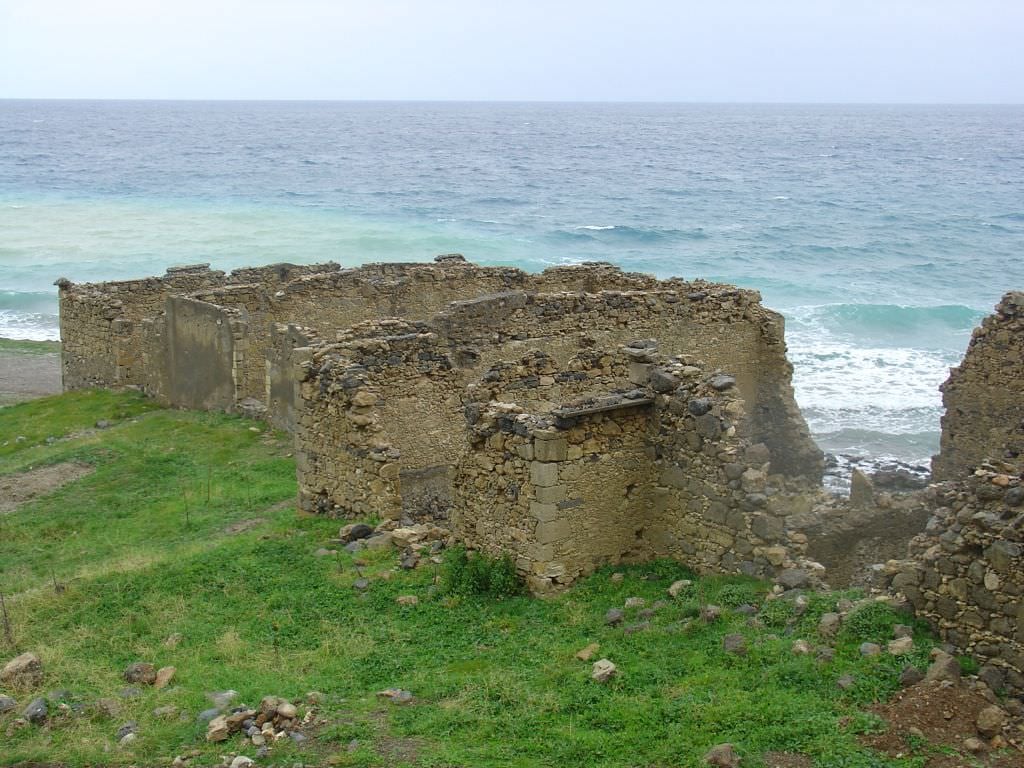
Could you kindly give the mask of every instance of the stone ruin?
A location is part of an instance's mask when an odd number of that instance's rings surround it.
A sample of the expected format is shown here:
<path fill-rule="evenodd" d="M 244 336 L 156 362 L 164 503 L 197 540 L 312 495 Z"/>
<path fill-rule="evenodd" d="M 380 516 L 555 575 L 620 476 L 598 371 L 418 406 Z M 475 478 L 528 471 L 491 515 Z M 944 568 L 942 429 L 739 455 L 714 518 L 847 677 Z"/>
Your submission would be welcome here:
<path fill-rule="evenodd" d="M 889 589 L 1012 690 L 1024 690 L 1022 455 L 1024 448 L 1024 293 L 1009 293 L 975 334 L 964 360 L 945 385 L 941 452 L 933 461 L 934 485 L 908 494 L 862 491 L 852 504 L 822 490 L 823 460 L 794 401 L 781 316 L 763 307 L 756 292 L 703 281 L 661 280 L 598 263 L 552 268 L 535 275 L 514 268 L 477 266 L 451 254 L 429 263 L 299 266 L 284 264 L 225 273 L 200 266 L 173 268 L 160 278 L 89 285 L 59 280 L 64 387 L 134 387 L 170 406 L 244 413 L 295 434 L 300 509 L 313 513 L 402 523 L 437 521 L 473 550 L 512 554 L 533 592 L 560 588 L 605 564 L 672 557 L 702 572 L 745 573 L 774 579 L 789 589 L 828 581 Z"/>

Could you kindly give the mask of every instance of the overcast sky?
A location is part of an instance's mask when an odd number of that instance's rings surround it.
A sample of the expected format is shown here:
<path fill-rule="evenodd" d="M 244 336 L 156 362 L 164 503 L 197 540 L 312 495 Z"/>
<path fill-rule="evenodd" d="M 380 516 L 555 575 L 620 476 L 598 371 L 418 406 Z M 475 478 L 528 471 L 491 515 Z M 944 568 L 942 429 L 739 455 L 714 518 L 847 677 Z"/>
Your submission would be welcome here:
<path fill-rule="evenodd" d="M 393 99 L 437 99 L 839 102 L 1024 102 L 1024 0 L 517 0 L 0 0 L 0 98 Z"/>

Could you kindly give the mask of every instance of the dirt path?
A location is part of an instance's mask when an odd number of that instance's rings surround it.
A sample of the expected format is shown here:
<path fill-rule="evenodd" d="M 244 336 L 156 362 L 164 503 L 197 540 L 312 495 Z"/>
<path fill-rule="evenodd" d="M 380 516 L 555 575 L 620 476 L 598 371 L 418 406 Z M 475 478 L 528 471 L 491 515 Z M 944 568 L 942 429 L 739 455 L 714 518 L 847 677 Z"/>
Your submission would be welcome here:
<path fill-rule="evenodd" d="M 59 393 L 61 389 L 61 380 L 59 347 L 58 343 L 20 342 L 0 340 L 0 407 L 35 398 Z"/>

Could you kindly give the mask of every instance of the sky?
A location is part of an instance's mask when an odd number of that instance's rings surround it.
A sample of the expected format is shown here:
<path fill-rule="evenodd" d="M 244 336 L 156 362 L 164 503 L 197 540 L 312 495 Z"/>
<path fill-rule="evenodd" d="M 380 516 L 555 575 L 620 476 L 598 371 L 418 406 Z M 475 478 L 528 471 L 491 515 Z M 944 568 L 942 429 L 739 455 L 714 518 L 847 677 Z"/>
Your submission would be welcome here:
<path fill-rule="evenodd" d="M 0 0 L 0 98 L 495 100 L 763 102 L 1024 103 L 1024 0 L 409 0 Z"/>

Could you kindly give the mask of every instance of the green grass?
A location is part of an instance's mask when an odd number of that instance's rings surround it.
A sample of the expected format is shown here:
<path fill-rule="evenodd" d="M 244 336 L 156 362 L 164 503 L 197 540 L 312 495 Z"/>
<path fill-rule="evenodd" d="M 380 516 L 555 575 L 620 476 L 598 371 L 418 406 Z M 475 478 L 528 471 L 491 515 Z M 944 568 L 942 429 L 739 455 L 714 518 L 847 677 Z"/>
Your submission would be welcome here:
<path fill-rule="evenodd" d="M 873 608 L 837 641 L 836 661 L 828 666 L 789 651 L 797 636 L 814 641 L 817 619 L 838 596 L 815 596 L 801 617 L 780 601 L 769 603 L 772 625 L 757 629 L 732 612 L 710 626 L 693 617 L 703 603 L 763 605 L 766 585 L 739 577 L 698 579 L 674 601 L 665 592 L 672 580 L 694 576 L 670 561 L 624 568 L 625 580 L 615 584 L 604 569 L 554 599 L 492 598 L 444 594 L 433 566 L 400 571 L 393 551 L 316 558 L 312 553 L 337 533 L 338 522 L 296 515 L 289 501 L 296 491 L 288 440 L 252 422 L 219 415 L 159 410 L 131 394 L 77 393 L 0 410 L 0 434 L 33 434 L 0 454 L 0 476 L 48 462 L 84 461 L 97 471 L 0 519 L 0 587 L 7 596 L 18 651 L 32 650 L 43 658 L 47 677 L 35 695 L 66 688 L 80 704 L 119 696 L 124 666 L 138 659 L 178 668 L 174 687 L 122 700 L 120 715 L 107 720 L 86 707 L 81 715 L 57 713 L 49 726 L 5 733 L 14 714 L 0 715 L 0 765 L 29 761 L 87 765 L 167 765 L 176 754 L 200 750 L 192 765 L 218 765 L 228 751 L 256 752 L 238 740 L 209 746 L 194 715 L 211 706 L 206 693 L 232 688 L 250 705 L 268 693 L 294 698 L 315 690 L 325 694 L 314 738 L 304 746 L 276 744 L 263 765 L 582 766 L 695 766 L 712 745 L 731 740 L 750 768 L 769 750 L 802 752 L 822 767 L 920 766 L 920 758 L 886 760 L 859 745 L 856 733 L 877 726 L 860 707 L 893 692 L 902 663 L 888 656 L 862 660 L 856 647 L 901 619 L 886 608 Z M 655 612 L 649 629 L 631 634 L 604 625 L 604 613 L 632 596 L 669 601 Z M 607 686 L 590 681 L 591 665 L 574 659 L 574 653 L 593 641 L 621 672 Z M 390 686 L 412 690 L 416 703 L 402 707 L 380 702 L 375 693 Z M 129 719 L 139 722 L 139 739 L 129 748 L 118 748 L 113 735 Z M 742 632 L 750 650 L 743 659 L 722 651 L 722 636 Z M 170 703 L 186 713 L 183 720 L 157 720 L 152 710 Z M 234 536 L 224 530 L 233 522 L 257 518 L 266 522 Z M 851 691 L 839 691 L 834 681 L 849 672 L 859 681 Z M 922 633 L 913 660 L 923 665 L 930 642 Z M 352 587 L 360 574 L 372 582 L 365 594 Z M 418 595 L 416 606 L 397 605 L 398 595 Z M 102 418 L 116 420 L 108 430 L 88 429 Z M 174 632 L 184 638 L 174 649 L 163 643 Z M 637 608 L 628 610 L 626 624 L 639 621 Z M 79 435 L 47 444 L 44 436 Z M 51 569 L 64 590 L 53 591 Z"/>
<path fill-rule="evenodd" d="M 0 352 L 6 352 L 30 354 L 55 354 L 60 352 L 60 343 L 55 341 L 11 340 L 13 339 L 0 338 Z"/>

